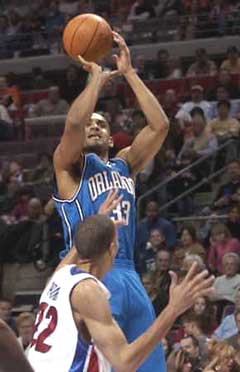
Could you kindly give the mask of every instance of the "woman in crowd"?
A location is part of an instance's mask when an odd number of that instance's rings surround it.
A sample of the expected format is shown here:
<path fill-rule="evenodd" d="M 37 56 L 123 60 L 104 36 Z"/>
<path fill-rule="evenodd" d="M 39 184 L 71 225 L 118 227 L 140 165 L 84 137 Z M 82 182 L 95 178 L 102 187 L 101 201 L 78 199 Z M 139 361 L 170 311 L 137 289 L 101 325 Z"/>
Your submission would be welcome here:
<path fill-rule="evenodd" d="M 208 265 L 211 270 L 216 273 L 222 275 L 223 271 L 222 259 L 225 254 L 229 252 L 238 253 L 236 254 L 240 255 L 240 242 L 236 238 L 232 238 L 229 229 L 223 224 L 217 224 L 212 227 L 211 231 L 210 246 L 208 256 Z"/>
<path fill-rule="evenodd" d="M 191 225 L 190 225 L 183 227 L 183 228 L 180 234 L 180 238 L 181 242 L 186 254 L 195 254 L 200 256 L 204 261 L 206 255 L 204 247 L 197 241 L 196 229 Z"/>

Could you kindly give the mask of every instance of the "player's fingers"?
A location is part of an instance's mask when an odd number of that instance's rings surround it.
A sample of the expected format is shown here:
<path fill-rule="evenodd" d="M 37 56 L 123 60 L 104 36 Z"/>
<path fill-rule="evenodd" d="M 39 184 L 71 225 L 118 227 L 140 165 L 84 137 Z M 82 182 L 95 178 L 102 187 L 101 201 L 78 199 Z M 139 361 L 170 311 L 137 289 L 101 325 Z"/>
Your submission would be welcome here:
<path fill-rule="evenodd" d="M 125 219 L 122 219 L 114 221 L 114 225 L 118 228 L 124 225 L 126 225 L 126 220 Z"/>
<path fill-rule="evenodd" d="M 208 280 L 209 279 L 205 280 L 205 278 L 207 278 L 209 274 L 207 270 L 203 270 L 203 271 L 195 276 L 190 282 L 190 287 L 193 288 L 197 288 L 198 285 L 201 286 L 205 284 Z"/>
<path fill-rule="evenodd" d="M 195 261 L 192 265 L 185 278 L 184 281 L 187 282 L 191 281 L 196 274 L 197 268 L 197 264 Z"/>
<path fill-rule="evenodd" d="M 121 75 L 120 71 L 116 70 L 113 70 L 115 71 L 111 71 L 109 74 L 109 77 L 112 79 L 113 78 Z"/>
<path fill-rule="evenodd" d="M 91 62 L 86 61 L 81 55 L 78 55 L 78 59 L 82 65 L 87 67 L 91 67 Z"/>
<path fill-rule="evenodd" d="M 173 288 L 177 285 L 177 279 L 178 281 L 177 274 L 175 272 L 171 271 L 169 272 L 171 279 L 171 288 L 170 286 L 171 290 Z"/>
<path fill-rule="evenodd" d="M 117 199 L 113 200 L 111 204 L 111 209 L 113 209 L 120 203 L 123 198 L 123 195 L 120 195 Z"/>
<path fill-rule="evenodd" d="M 199 282 L 195 282 L 197 283 L 192 287 L 193 290 L 197 292 L 198 291 L 200 291 L 206 289 L 212 288 L 212 286 L 214 282 L 215 278 L 214 276 L 210 276 L 210 277 L 204 280 L 203 279 Z"/>
<path fill-rule="evenodd" d="M 212 298 L 212 297 L 216 292 L 214 287 L 209 287 L 211 288 L 204 289 L 200 291 L 196 294 L 195 299 L 201 297 L 207 297 Z"/>
<path fill-rule="evenodd" d="M 118 193 L 118 189 L 112 189 L 108 194 L 107 199 L 106 197 L 106 202 L 110 205 L 115 199 L 116 198 Z"/>

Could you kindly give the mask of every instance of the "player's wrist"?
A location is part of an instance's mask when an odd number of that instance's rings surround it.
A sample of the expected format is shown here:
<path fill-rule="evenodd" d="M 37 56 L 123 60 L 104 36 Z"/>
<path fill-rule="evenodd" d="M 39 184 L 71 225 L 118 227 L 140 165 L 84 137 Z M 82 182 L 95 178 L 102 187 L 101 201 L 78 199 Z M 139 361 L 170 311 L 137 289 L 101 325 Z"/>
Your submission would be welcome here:
<path fill-rule="evenodd" d="M 123 71 L 123 76 L 127 79 L 132 77 L 133 76 L 137 75 L 136 71 L 131 65 L 124 73 Z"/>
<path fill-rule="evenodd" d="M 175 305 L 170 302 L 172 301 L 170 301 L 165 310 L 166 310 L 167 314 L 171 317 L 172 321 L 175 321 L 180 314 Z"/>

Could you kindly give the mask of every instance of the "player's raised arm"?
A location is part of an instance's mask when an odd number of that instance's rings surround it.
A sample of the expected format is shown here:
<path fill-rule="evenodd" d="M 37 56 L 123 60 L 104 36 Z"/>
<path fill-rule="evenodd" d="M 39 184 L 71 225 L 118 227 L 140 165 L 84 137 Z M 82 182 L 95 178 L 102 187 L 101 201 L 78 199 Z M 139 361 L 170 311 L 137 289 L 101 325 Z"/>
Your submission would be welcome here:
<path fill-rule="evenodd" d="M 80 159 L 83 150 L 84 142 L 84 131 L 85 125 L 89 120 L 95 108 L 99 94 L 102 88 L 107 81 L 119 73 L 118 71 L 104 72 L 100 66 L 93 62 L 88 62 L 79 56 L 79 59 L 82 64 L 83 68 L 91 74 L 90 80 L 83 92 L 78 96 L 72 104 L 67 115 L 64 132 L 60 142 L 54 154 L 54 164 L 57 169 L 60 168 L 68 169 L 70 167 Z"/>
<path fill-rule="evenodd" d="M 139 133 L 130 147 L 121 151 L 118 155 L 126 160 L 130 167 L 133 175 L 137 173 L 145 166 L 147 162 L 153 158 L 160 149 L 168 133 L 169 127 L 169 121 L 161 106 L 156 98 L 138 76 L 131 64 L 130 52 L 123 38 L 119 34 L 114 32 L 114 40 L 119 45 L 120 51 L 120 55 L 115 57 L 116 62 L 118 69 L 125 77 L 137 98 L 140 106 L 147 120 L 148 125 Z"/>
<path fill-rule="evenodd" d="M 71 299 L 74 314 L 81 317 L 85 323 L 95 344 L 108 360 L 116 372 L 131 372 L 137 369 L 165 335 L 169 330 L 178 316 L 180 315 L 193 305 L 197 297 L 209 295 L 212 291 L 213 277 L 207 277 L 209 272 L 205 271 L 195 276 L 196 268 L 194 263 L 188 274 L 181 284 L 177 285 L 177 276 L 172 274 L 172 283 L 170 289 L 170 298 L 169 303 L 165 310 L 161 313 L 151 327 L 131 344 L 128 344 L 124 335 L 119 327 L 112 318 L 108 302 L 105 295 L 102 291 L 98 284 L 91 280 L 86 281 L 77 286 L 73 291 Z"/>

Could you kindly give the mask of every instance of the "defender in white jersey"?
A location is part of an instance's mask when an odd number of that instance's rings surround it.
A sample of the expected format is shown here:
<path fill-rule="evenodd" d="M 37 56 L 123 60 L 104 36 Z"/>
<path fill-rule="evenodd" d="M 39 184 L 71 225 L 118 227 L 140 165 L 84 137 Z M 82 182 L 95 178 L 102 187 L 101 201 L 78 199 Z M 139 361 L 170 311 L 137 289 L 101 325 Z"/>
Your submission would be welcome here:
<path fill-rule="evenodd" d="M 208 278 L 208 271 L 195 275 L 196 265 L 193 265 L 183 282 L 177 286 L 177 277 L 172 274 L 172 281 L 169 304 L 148 330 L 132 343 L 128 344 L 124 334 L 112 317 L 108 301 L 109 293 L 100 281 L 111 267 L 117 251 L 117 237 L 115 226 L 112 220 L 105 216 L 94 215 L 78 225 L 75 238 L 75 245 L 61 263 L 47 285 L 41 297 L 34 333 L 29 354 L 29 360 L 35 372 L 110 372 L 112 366 L 116 372 L 132 372 L 136 370 L 159 342 L 166 334 L 178 316 L 192 306 L 197 297 L 209 295 L 212 290 L 213 277 Z"/>

